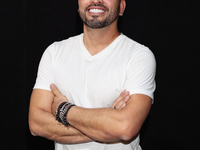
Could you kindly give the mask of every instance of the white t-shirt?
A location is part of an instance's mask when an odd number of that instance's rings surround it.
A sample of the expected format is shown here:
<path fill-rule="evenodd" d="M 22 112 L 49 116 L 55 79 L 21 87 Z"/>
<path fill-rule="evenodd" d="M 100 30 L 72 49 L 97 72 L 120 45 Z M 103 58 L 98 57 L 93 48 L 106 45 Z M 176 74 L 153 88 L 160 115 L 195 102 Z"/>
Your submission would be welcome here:
<path fill-rule="evenodd" d="M 111 107 L 114 101 L 125 88 L 131 94 L 136 94 L 136 93 L 148 95 L 153 99 L 153 93 L 155 89 L 155 76 L 156 62 L 153 53 L 146 47 L 134 41 L 122 34 L 115 39 L 110 45 L 96 55 L 92 56 L 85 47 L 83 41 L 83 34 L 58 42 L 55 42 L 47 48 L 43 55 L 39 65 L 38 74 L 34 88 L 37 89 L 41 89 L 50 90 L 50 84 L 54 83 L 62 93 L 68 98 L 70 102 L 82 107 L 89 108 L 94 108 Z M 55 144 L 56 150 L 123 150 L 121 149 L 130 150 L 140 150 L 139 141 L 139 135 L 135 140 L 128 144 L 119 143 L 111 144 L 104 144 L 96 142 L 92 142 L 81 144 L 68 144 L 70 145 Z"/>

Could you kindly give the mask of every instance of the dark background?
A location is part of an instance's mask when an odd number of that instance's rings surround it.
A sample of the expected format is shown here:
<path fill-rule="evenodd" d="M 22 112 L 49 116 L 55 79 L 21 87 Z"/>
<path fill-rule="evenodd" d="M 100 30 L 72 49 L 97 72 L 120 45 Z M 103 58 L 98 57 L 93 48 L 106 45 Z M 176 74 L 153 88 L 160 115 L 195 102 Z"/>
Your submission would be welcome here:
<path fill-rule="evenodd" d="M 127 0 L 127 7 L 123 17 L 120 18 L 119 24 L 119 28 L 122 33 L 139 42 L 149 47 L 155 55 L 157 62 L 157 74 L 156 79 L 157 85 L 157 89 L 155 93 L 155 102 L 152 106 L 152 109 L 141 131 L 141 144 L 144 150 L 186 150 L 199 149 L 200 131 L 199 108 L 200 104 L 199 95 L 199 69 L 200 65 L 199 60 L 199 39 L 199 26 L 197 23 L 200 18 L 200 5 L 197 1 L 181 0 L 183 1 L 157 0 Z M 61 40 L 82 33 L 82 24 L 77 12 L 77 0 L 0 0 L 0 48 L 1 52 L 0 57 L 1 73 L 1 101 L 0 108 L 1 112 L 0 119 L 0 150 L 7 150 L 16 149 L 25 150 L 35 150 L 44 149 L 53 150 L 53 142 L 39 137 L 33 137 L 30 133 L 28 127 L 28 114 L 29 100 L 35 80 L 39 61 L 43 52 L 52 42 Z"/>

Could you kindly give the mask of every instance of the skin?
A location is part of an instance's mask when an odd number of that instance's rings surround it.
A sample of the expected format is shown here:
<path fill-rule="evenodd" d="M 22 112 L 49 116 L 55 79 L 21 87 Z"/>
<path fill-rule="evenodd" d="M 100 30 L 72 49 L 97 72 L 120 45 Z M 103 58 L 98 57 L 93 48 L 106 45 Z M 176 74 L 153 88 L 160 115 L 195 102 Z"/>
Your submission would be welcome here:
<path fill-rule="evenodd" d="M 81 143 L 93 141 L 112 142 L 116 141 L 129 140 L 137 136 L 143 123 L 147 116 L 151 107 L 151 98 L 145 95 L 139 94 L 129 95 L 129 92 L 123 91 L 114 102 L 111 108 L 89 109 L 73 106 L 69 111 L 66 117 L 71 126 L 67 127 L 55 120 L 55 112 L 61 102 L 69 100 L 60 93 L 56 86 L 52 84 L 51 87 L 51 91 L 36 89 L 33 90 L 31 97 L 29 113 L 29 124 L 30 130 L 33 135 L 41 136 L 51 140 L 66 144 L 75 143 Z M 101 22 L 111 17 L 111 24 L 101 28 L 92 28 L 84 23 L 84 34 L 83 39 L 85 46 L 91 55 L 95 55 L 101 51 L 114 41 L 120 34 L 117 28 L 117 20 L 113 12 L 117 12 L 118 16 L 122 15 L 126 5 L 125 0 L 78 0 L 79 8 L 79 12 L 82 19 L 86 18 L 90 21 L 95 19 L 96 22 Z M 88 10 L 93 9 L 103 9 L 104 13 L 92 13 Z M 97 6 L 94 4 L 100 4 L 104 6 Z M 117 109 L 113 109 L 114 105 Z"/>
<path fill-rule="evenodd" d="M 75 106 L 71 107 L 67 114 L 66 119 L 69 123 L 69 124 L 96 141 L 107 142 L 111 142 L 128 141 L 136 137 L 139 133 L 140 129 L 148 114 L 150 110 L 151 106 L 151 98 L 145 95 L 141 94 L 134 94 L 130 96 L 129 101 L 126 97 L 123 101 L 127 101 L 124 105 L 126 106 L 119 109 L 106 108 L 92 109 L 88 109 Z M 55 112 L 60 104 L 65 101 L 68 102 L 68 99 L 62 95 L 54 84 L 52 84 L 51 87 L 52 92 L 55 96 L 52 105 L 52 112 L 55 116 Z M 117 99 L 113 104 L 117 103 Z"/>
<path fill-rule="evenodd" d="M 80 11 L 79 9 L 79 13 L 82 20 L 85 25 L 91 28 L 97 29 L 98 28 L 102 28 L 110 25 L 115 21 L 118 19 L 119 15 L 118 15 L 120 11 L 120 5 L 115 9 L 114 10 L 110 10 L 107 6 L 102 3 L 93 3 L 91 4 L 84 9 L 84 11 Z M 105 12 L 109 12 L 106 16 L 106 18 L 100 20 L 99 18 L 105 14 Z M 103 11 L 97 12 L 99 13 L 90 11 L 92 9 L 97 9 L 97 8 Z M 91 13 L 92 19 L 88 19 L 90 18 L 86 15 L 89 13 L 90 15 Z"/>
<path fill-rule="evenodd" d="M 32 135 L 37 136 L 41 136 L 54 141 L 65 144 L 72 144 L 89 142 L 94 140 L 73 127 L 72 126 L 68 127 L 66 127 L 57 121 L 55 119 L 55 112 L 52 108 L 55 106 L 55 110 L 57 106 L 56 106 L 51 104 L 53 103 L 55 104 L 57 97 L 58 96 L 54 96 L 52 92 L 46 90 L 34 89 L 31 96 L 29 112 L 29 127 L 32 134 Z M 114 102 L 112 107 L 116 106 L 117 109 L 121 109 L 126 106 L 126 103 L 130 98 L 129 92 L 124 90 Z M 66 100 L 66 96 L 65 98 L 61 93 L 58 98 L 61 99 Z"/>
<path fill-rule="evenodd" d="M 84 24 L 84 28 L 83 26 L 84 31 L 84 35 L 83 39 L 85 46 L 92 56 L 100 52 L 101 51 L 113 42 L 120 34 L 117 27 L 117 20 L 119 19 L 114 19 L 114 21 L 108 26 L 101 28 L 92 28 Z M 95 15 L 95 19 L 100 21 L 107 20 L 105 19 L 113 13 L 111 12 L 118 12 L 119 13 L 118 16 L 122 15 L 125 9 L 126 5 L 125 0 L 121 0 L 121 2 L 118 1 L 120 0 L 80 0 L 78 1 L 79 7 L 79 12 L 80 14 L 84 14 L 87 18 L 89 20 L 93 20 Z M 98 9 L 103 9 L 104 11 L 104 13 L 96 13 L 98 14 L 91 13 L 90 14 L 89 9 L 93 9 L 91 8 Z M 85 11 L 86 8 L 91 5 L 95 5 L 93 4 L 101 4 L 106 6 L 109 10 L 110 11 L 106 11 L 103 7 L 97 6 L 92 6 L 87 9 L 87 11 Z M 119 12 L 118 11 L 118 9 L 120 9 Z"/>

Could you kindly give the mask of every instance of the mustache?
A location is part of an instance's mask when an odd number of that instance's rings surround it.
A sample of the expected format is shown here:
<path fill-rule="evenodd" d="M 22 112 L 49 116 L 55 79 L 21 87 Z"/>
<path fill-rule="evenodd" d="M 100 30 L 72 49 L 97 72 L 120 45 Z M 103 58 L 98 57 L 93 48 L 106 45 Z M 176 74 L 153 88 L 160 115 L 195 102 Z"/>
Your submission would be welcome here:
<path fill-rule="evenodd" d="M 104 8 L 105 9 L 107 10 L 105 11 L 109 11 L 108 7 L 102 4 L 96 3 L 98 4 L 91 4 L 85 8 L 85 10 L 86 12 L 88 8 L 92 6 L 99 6 Z"/>

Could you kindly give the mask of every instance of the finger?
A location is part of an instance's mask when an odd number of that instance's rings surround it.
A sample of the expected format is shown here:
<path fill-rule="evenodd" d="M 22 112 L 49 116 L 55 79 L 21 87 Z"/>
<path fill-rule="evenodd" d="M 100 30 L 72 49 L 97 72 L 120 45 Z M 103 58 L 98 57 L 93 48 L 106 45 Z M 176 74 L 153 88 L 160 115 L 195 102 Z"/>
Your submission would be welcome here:
<path fill-rule="evenodd" d="M 120 109 L 123 109 L 126 105 L 126 103 L 124 103 L 121 107 Z"/>
<path fill-rule="evenodd" d="M 118 110 L 120 110 L 122 105 L 126 104 L 122 102 L 124 101 L 121 101 L 115 105 L 114 108 Z"/>
<path fill-rule="evenodd" d="M 126 92 L 126 90 L 125 90 L 121 92 L 119 96 L 114 102 L 112 106 L 113 107 L 120 101 L 123 99 Z"/>
<path fill-rule="evenodd" d="M 56 96 L 61 95 L 60 91 L 58 89 L 55 85 L 56 84 L 51 84 L 50 86 L 52 93 Z"/>
<path fill-rule="evenodd" d="M 124 103 L 127 103 L 130 98 L 130 92 L 128 90 L 127 93 L 128 95 L 123 99 Z"/>
<path fill-rule="evenodd" d="M 114 102 L 112 106 L 112 107 L 117 106 L 115 105 L 124 99 L 124 98 L 130 94 L 128 91 L 125 90 L 122 92 L 121 93 L 119 96 Z"/>
<path fill-rule="evenodd" d="M 129 94 L 128 96 L 127 96 L 122 100 L 118 102 L 115 106 L 115 108 L 119 110 L 125 107 L 126 105 L 126 103 L 130 98 Z"/>

